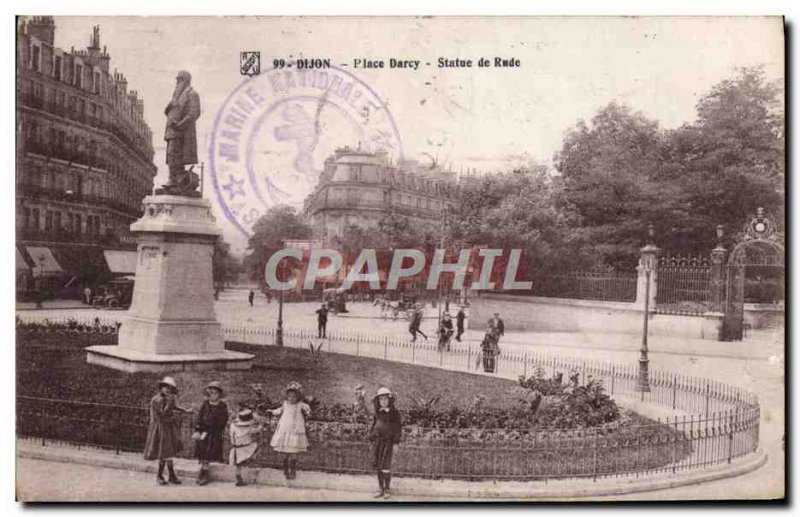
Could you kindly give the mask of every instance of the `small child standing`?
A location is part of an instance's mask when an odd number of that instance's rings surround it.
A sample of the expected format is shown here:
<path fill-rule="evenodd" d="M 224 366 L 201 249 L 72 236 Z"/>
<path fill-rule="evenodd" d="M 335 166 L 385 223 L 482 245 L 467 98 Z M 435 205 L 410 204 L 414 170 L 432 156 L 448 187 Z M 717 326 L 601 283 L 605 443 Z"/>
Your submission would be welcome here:
<path fill-rule="evenodd" d="M 224 395 L 224 391 L 220 383 L 216 381 L 211 381 L 204 390 L 206 399 L 201 406 L 198 416 L 193 437 L 195 441 L 195 455 L 200 462 L 201 468 L 196 484 L 203 486 L 210 482 L 210 462 L 223 463 L 223 445 L 224 431 L 229 419 L 228 406 L 221 400 Z"/>
<path fill-rule="evenodd" d="M 254 457 L 259 448 L 257 436 L 263 429 L 261 424 L 256 425 L 252 409 L 244 408 L 237 413 L 237 418 L 230 424 L 229 435 L 231 444 L 231 448 L 229 456 L 229 463 L 235 466 L 236 476 L 236 486 L 243 486 L 247 484 L 244 480 L 244 469 L 250 459 Z"/>
<path fill-rule="evenodd" d="M 391 467 L 394 445 L 399 443 L 402 432 L 400 415 L 395 406 L 394 396 L 388 388 L 381 387 L 373 398 L 373 402 L 375 414 L 369 435 L 374 444 L 374 467 L 377 471 L 380 490 L 374 497 L 388 499 L 390 495 Z"/>
<path fill-rule="evenodd" d="M 296 469 L 297 461 L 295 457 L 298 453 L 307 451 L 308 441 L 305 426 L 306 419 L 310 414 L 310 406 L 302 401 L 302 386 L 298 383 L 293 381 L 286 387 L 286 399 L 279 409 L 267 411 L 274 416 L 280 416 L 275 432 L 270 443 L 274 450 L 283 455 L 283 462 L 284 474 L 287 480 L 296 478 Z"/>

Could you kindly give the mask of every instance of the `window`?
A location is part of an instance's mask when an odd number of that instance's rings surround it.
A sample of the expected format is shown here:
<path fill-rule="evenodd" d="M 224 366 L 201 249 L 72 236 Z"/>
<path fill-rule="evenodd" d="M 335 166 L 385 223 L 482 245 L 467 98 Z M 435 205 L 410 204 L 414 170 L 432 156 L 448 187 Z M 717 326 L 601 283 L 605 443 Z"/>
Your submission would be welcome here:
<path fill-rule="evenodd" d="M 83 83 L 82 79 L 83 73 L 83 66 L 79 64 L 75 64 L 75 72 L 74 85 L 79 88 L 82 88 L 82 83 Z"/>
<path fill-rule="evenodd" d="M 41 49 L 37 46 L 32 46 L 32 53 L 31 66 L 33 70 L 37 71 L 41 71 Z"/>
<path fill-rule="evenodd" d="M 54 60 L 54 76 L 56 80 L 61 81 L 62 79 L 62 59 L 60 56 L 56 56 Z"/>
<path fill-rule="evenodd" d="M 38 208 L 34 208 L 31 212 L 31 228 L 38 231 L 40 227 L 39 222 L 40 212 Z"/>
<path fill-rule="evenodd" d="M 53 228 L 53 212 L 49 210 L 47 210 L 45 216 L 45 231 L 51 231 Z"/>
<path fill-rule="evenodd" d="M 95 94 L 99 94 L 100 92 L 100 73 L 96 71 L 93 75 L 93 90 Z"/>
<path fill-rule="evenodd" d="M 56 211 L 54 214 L 54 226 L 57 230 L 62 228 L 62 215 L 60 211 Z"/>
<path fill-rule="evenodd" d="M 82 216 L 79 214 L 75 214 L 74 217 L 74 232 L 77 236 L 82 234 Z"/>

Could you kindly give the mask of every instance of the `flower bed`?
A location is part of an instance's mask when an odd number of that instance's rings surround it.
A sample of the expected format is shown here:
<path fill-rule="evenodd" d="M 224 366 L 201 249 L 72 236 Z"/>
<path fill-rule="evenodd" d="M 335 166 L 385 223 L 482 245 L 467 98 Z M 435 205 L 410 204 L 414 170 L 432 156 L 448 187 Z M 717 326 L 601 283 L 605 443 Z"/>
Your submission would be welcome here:
<path fill-rule="evenodd" d="M 365 390 L 352 391 L 353 380 L 367 375 L 391 379 L 390 384 L 399 392 L 398 405 L 404 417 L 403 439 L 396 452 L 394 470 L 401 475 L 479 479 L 535 479 L 553 477 L 602 475 L 660 468 L 687 455 L 692 449 L 682 433 L 617 407 L 599 384 L 590 380 L 585 386 L 546 379 L 540 373 L 518 382 L 328 353 L 322 360 L 298 349 L 229 345 L 236 349 L 257 354 L 255 369 L 249 372 L 177 373 L 183 403 L 194 403 L 210 374 L 228 386 L 228 404 L 232 411 L 240 404 L 276 407 L 287 378 L 300 380 L 318 399 L 311 400 L 313 411 L 308 426 L 311 447 L 301 460 L 304 468 L 335 472 L 366 472 L 371 470 L 368 430 L 371 418 Z M 18 415 L 18 433 L 135 451 L 143 448 L 148 418 L 145 406 L 152 394 L 158 374 L 128 374 L 85 364 L 83 334 L 73 329 L 25 330 L 17 336 Z M 280 467 L 280 458 L 267 446 L 255 458 L 255 466 Z M 186 417 L 182 426 L 184 444 L 190 444 L 191 417 Z M 267 445 L 271 429 L 261 439 Z M 448 396 L 419 395 L 439 392 Z M 479 394 L 470 394 L 467 384 Z M 188 447 L 182 455 L 192 456 Z M 351 386 L 343 390 L 341 381 Z"/>

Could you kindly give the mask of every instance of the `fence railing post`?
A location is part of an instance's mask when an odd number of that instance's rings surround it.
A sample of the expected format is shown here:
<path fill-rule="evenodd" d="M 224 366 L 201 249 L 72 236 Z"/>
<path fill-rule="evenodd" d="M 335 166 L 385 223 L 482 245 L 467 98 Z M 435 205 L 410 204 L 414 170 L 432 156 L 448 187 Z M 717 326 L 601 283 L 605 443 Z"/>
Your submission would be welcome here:
<path fill-rule="evenodd" d="M 734 428 L 733 411 L 729 410 L 728 411 L 728 455 L 727 462 L 730 464 L 732 460 L 734 439 L 733 434 Z"/>
<path fill-rule="evenodd" d="M 710 386 L 708 382 L 706 382 L 706 386 L 705 407 L 705 416 L 707 416 L 709 411 L 710 393 Z"/>
<path fill-rule="evenodd" d="M 615 382 L 615 367 L 616 366 L 612 365 L 611 370 L 611 381 L 610 392 L 612 396 L 614 394 Z"/>
<path fill-rule="evenodd" d="M 676 377 L 673 373 L 672 378 L 672 409 L 675 410 L 676 408 L 676 404 L 677 382 Z"/>

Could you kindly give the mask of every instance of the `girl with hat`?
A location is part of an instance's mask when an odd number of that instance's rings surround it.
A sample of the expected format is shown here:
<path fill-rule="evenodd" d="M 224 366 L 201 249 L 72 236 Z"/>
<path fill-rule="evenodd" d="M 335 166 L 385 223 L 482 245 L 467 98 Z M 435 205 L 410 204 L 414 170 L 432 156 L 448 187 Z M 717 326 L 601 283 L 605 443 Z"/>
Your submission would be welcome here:
<path fill-rule="evenodd" d="M 195 441 L 195 457 L 200 461 L 201 469 L 197 481 L 198 485 L 207 485 L 210 481 L 210 462 L 223 463 L 223 441 L 224 431 L 228 421 L 228 407 L 222 399 L 225 394 L 220 382 L 212 381 L 205 387 L 204 392 L 206 399 L 201 406 L 198 415 L 193 437 Z"/>
<path fill-rule="evenodd" d="M 295 457 L 298 453 L 307 451 L 308 441 L 306 433 L 305 422 L 309 415 L 311 410 L 309 405 L 302 401 L 302 386 L 298 383 L 293 381 L 286 387 L 286 399 L 280 408 L 267 411 L 274 416 L 280 416 L 275 432 L 270 443 L 274 450 L 283 454 L 284 474 L 287 480 L 296 478 L 296 469 L 297 461 Z"/>
<path fill-rule="evenodd" d="M 253 412 L 250 408 L 244 407 L 238 412 L 236 420 L 232 422 L 229 430 L 229 434 L 231 445 L 231 449 L 229 455 L 229 463 L 235 466 L 236 472 L 236 486 L 242 486 L 246 485 L 244 478 L 244 469 L 257 452 L 259 448 L 259 444 L 257 436 L 263 429 L 262 424 L 256 424 Z"/>
<path fill-rule="evenodd" d="M 167 481 L 163 477 L 165 464 L 168 468 L 169 476 L 169 483 L 181 484 L 174 471 L 173 458 L 182 448 L 180 440 L 180 412 L 191 412 L 191 408 L 185 408 L 177 405 L 176 398 L 178 390 L 175 380 L 171 377 L 166 377 L 158 383 L 159 392 L 151 399 L 149 406 L 150 416 L 149 425 L 144 454 L 146 460 L 159 460 L 158 466 L 157 481 L 159 485 L 166 485 Z"/>
<path fill-rule="evenodd" d="M 394 445 L 399 443 L 402 432 L 400 415 L 395 406 L 395 396 L 387 387 L 381 387 L 373 398 L 373 403 L 375 412 L 373 422 L 369 432 L 369 436 L 374 445 L 373 451 L 374 467 L 377 471 L 380 491 L 374 497 L 390 498 L 391 465 Z"/>

